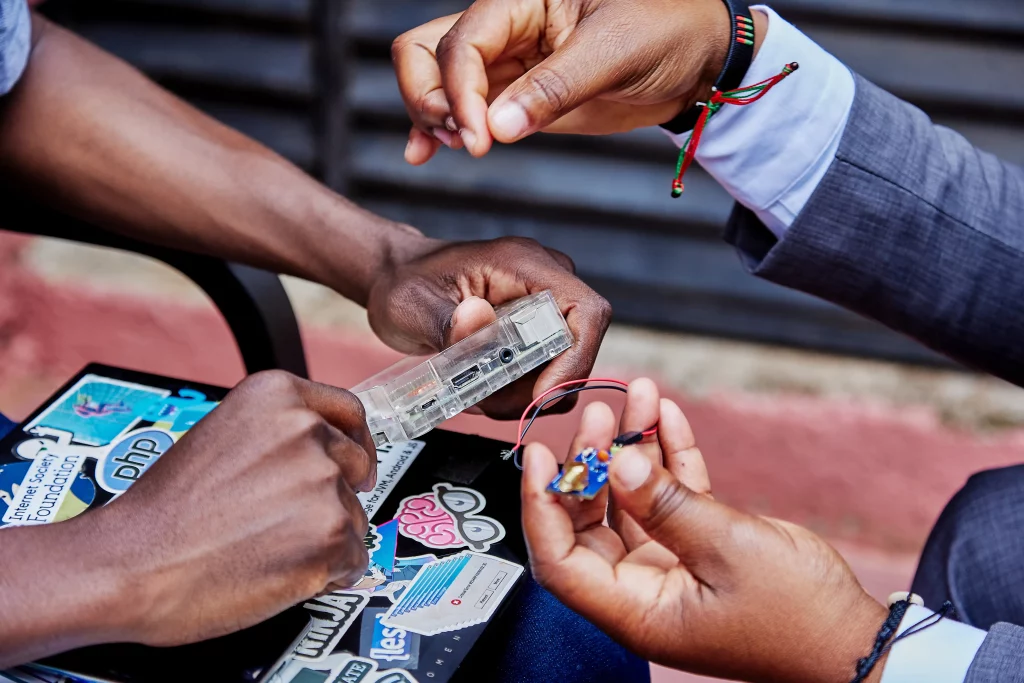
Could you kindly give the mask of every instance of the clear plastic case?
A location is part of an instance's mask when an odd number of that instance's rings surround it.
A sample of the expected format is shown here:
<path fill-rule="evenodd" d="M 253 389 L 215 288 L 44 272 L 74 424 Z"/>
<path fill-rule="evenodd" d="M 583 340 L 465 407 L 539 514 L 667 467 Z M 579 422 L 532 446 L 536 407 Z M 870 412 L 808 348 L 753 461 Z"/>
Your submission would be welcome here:
<path fill-rule="evenodd" d="M 410 440 L 421 435 L 480 401 L 568 349 L 573 344 L 573 337 L 552 295 L 547 290 L 509 303 L 496 309 L 498 320 L 433 357 L 409 357 L 351 389 L 365 406 L 368 424 L 376 446 Z"/>

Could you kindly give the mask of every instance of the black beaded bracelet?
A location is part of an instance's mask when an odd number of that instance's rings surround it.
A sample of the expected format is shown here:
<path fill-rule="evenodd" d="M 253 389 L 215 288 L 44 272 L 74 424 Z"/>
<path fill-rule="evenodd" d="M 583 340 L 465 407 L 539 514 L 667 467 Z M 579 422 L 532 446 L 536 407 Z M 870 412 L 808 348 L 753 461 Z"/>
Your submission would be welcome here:
<path fill-rule="evenodd" d="M 858 660 L 855 675 L 850 683 L 862 683 L 872 671 L 882 657 L 899 641 L 933 626 L 944 618 L 955 616 L 955 610 L 951 602 L 946 601 L 940 610 L 911 626 L 894 638 L 905 615 L 912 604 L 924 605 L 920 597 L 910 593 L 895 593 L 888 600 L 890 610 L 889 615 L 879 630 L 872 650 L 868 655 Z"/>
<path fill-rule="evenodd" d="M 749 5 L 742 0 L 723 0 L 729 12 L 731 25 L 730 46 L 723 68 L 714 85 L 718 91 L 730 91 L 739 88 L 753 60 L 755 41 L 755 28 Z M 694 128 L 702 111 L 700 107 L 695 105 L 659 127 L 676 134 L 681 134 Z"/>

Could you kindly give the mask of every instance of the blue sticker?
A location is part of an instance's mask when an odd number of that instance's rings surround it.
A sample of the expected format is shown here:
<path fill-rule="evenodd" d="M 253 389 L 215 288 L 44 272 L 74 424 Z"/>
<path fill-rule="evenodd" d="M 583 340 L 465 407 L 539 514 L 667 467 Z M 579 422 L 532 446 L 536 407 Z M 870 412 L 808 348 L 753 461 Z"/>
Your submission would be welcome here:
<path fill-rule="evenodd" d="M 51 406 L 26 426 L 25 431 L 30 432 L 37 426 L 72 433 L 74 441 L 95 446 L 103 446 L 110 443 L 168 395 L 168 391 L 91 375 L 87 375 Z"/>
<path fill-rule="evenodd" d="M 105 458 L 96 465 L 97 482 L 105 489 L 116 494 L 123 493 L 145 473 L 159 457 L 175 443 L 173 437 L 166 432 L 154 429 L 144 429 L 130 434 L 111 446 Z"/>
<path fill-rule="evenodd" d="M 31 464 L 30 462 L 15 462 L 0 465 L 0 519 L 6 514 L 9 506 L 14 499 L 17 492 L 17 487 L 21 486 Z"/>
<path fill-rule="evenodd" d="M 144 419 L 156 423 L 170 423 L 168 430 L 172 432 L 183 432 L 190 429 L 218 405 L 218 401 L 208 401 L 204 393 L 191 389 L 180 389 L 177 396 L 168 397 L 158 404 L 151 407 L 144 415 Z"/>
<path fill-rule="evenodd" d="M 391 580 L 395 562 L 395 556 L 397 540 L 397 521 L 393 520 L 377 527 L 371 524 L 367 534 L 367 541 L 370 551 L 367 571 L 362 579 L 352 589 L 374 592 L 384 591 L 385 587 Z M 372 544 L 368 542 L 372 536 Z"/>
<path fill-rule="evenodd" d="M 363 613 L 360 640 L 360 656 L 374 660 L 381 664 L 381 668 L 393 668 L 414 669 L 418 668 L 421 636 L 403 629 L 385 626 L 380 620 L 388 610 L 381 608 L 366 608 Z"/>

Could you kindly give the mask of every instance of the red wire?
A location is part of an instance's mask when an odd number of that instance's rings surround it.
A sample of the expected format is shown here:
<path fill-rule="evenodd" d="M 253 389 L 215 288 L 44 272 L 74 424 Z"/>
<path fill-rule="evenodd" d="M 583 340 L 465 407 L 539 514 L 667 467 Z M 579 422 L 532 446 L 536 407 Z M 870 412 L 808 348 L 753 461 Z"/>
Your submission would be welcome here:
<path fill-rule="evenodd" d="M 522 444 L 522 432 L 525 421 L 531 410 L 548 396 L 558 390 L 566 387 L 593 382 L 602 382 L 616 384 L 624 387 L 628 387 L 628 383 L 621 380 L 608 378 L 589 378 L 585 379 L 571 380 L 557 385 L 549 389 L 533 400 L 526 408 L 518 424 L 517 437 L 517 441 L 513 450 L 518 449 Z"/>
<path fill-rule="evenodd" d="M 609 383 L 614 384 L 628 388 L 629 384 L 622 380 L 610 378 L 589 378 L 585 379 L 571 380 L 552 387 L 534 399 L 525 409 L 518 425 L 517 436 L 517 441 L 513 449 L 513 452 L 517 451 L 522 445 L 523 433 L 523 427 L 527 417 L 532 409 L 551 394 L 560 389 L 576 385 L 594 382 Z M 642 433 L 645 438 L 654 435 L 657 431 L 657 425 L 655 425 Z"/>

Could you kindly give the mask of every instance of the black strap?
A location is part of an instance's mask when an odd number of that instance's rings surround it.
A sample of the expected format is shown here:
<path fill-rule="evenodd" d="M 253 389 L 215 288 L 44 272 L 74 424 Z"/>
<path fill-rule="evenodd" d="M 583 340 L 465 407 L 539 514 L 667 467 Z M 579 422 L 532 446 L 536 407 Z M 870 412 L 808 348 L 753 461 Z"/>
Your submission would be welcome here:
<path fill-rule="evenodd" d="M 730 36 L 730 47 L 722 70 L 715 83 L 716 90 L 727 91 L 739 88 L 752 62 L 754 53 L 754 24 L 748 4 L 742 0 L 723 0 L 730 14 L 731 31 Z M 695 106 L 686 111 L 682 112 L 670 121 L 661 125 L 661 127 L 675 134 L 681 134 L 694 128 L 702 110 L 700 106 Z"/>

